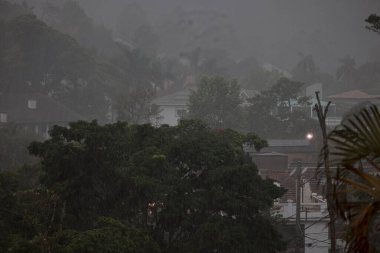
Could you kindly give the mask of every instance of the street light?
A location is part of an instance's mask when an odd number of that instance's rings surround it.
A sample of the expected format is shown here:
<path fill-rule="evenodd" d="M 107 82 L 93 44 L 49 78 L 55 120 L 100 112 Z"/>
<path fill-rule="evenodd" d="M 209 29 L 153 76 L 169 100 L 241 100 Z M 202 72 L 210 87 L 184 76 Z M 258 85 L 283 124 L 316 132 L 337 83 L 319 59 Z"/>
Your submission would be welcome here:
<path fill-rule="evenodd" d="M 307 133 L 306 135 L 306 139 L 311 140 L 314 138 L 314 134 L 312 133 Z"/>

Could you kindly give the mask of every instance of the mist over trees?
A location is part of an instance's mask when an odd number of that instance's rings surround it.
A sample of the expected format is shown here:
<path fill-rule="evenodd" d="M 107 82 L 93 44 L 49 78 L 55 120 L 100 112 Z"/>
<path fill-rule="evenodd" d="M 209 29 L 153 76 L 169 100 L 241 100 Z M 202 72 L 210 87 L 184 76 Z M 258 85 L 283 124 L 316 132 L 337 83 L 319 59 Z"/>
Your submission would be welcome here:
<path fill-rule="evenodd" d="M 269 144 L 265 139 L 303 139 L 306 132 L 318 133 L 319 128 L 312 111 L 314 102 L 307 92 L 308 87 L 317 84 L 323 87 L 323 101 L 330 95 L 358 89 L 372 95 L 380 93 L 380 23 L 379 15 L 371 14 L 380 8 L 380 2 L 368 0 L 327 1 L 305 0 L 287 1 L 267 0 L 238 1 L 222 0 L 141 0 L 137 1 L 111 0 L 0 0 L 0 94 L 28 94 L 27 98 L 20 107 L 34 110 L 41 107 L 40 101 L 34 100 L 37 94 L 77 116 L 75 122 L 48 122 L 42 135 L 39 131 L 41 126 L 25 122 L 12 122 L 14 116 L 5 111 L 0 112 L 0 252 L 130 252 L 143 253 L 254 252 L 275 253 L 286 249 L 286 244 L 278 231 L 278 223 L 271 213 L 273 203 L 286 192 L 271 180 L 262 178 L 251 158 L 244 151 L 243 146 L 258 152 Z M 157 98 L 183 91 L 189 91 L 188 102 L 175 109 L 176 126 L 159 125 L 162 108 L 153 102 Z M 17 111 L 18 107 L 11 101 L 9 107 Z M 53 111 L 50 116 L 64 117 Z"/>
<path fill-rule="evenodd" d="M 281 101 L 276 100 L 272 91 L 286 78 L 293 84 L 300 82 L 304 84 L 302 88 L 292 87 L 294 94 L 285 99 L 297 100 L 302 97 L 306 86 L 316 83 L 323 83 L 324 95 L 341 92 L 350 89 L 361 89 L 369 93 L 376 92 L 380 74 L 380 64 L 376 61 L 363 62 L 348 54 L 335 59 L 337 67 L 326 71 L 326 66 L 322 66 L 317 59 L 320 55 L 307 51 L 295 53 L 293 63 L 283 68 L 274 64 L 263 62 L 260 54 L 254 54 L 241 56 L 236 50 L 245 48 L 240 44 L 242 38 L 232 13 L 221 11 L 230 4 L 223 3 L 216 10 L 197 5 L 198 8 L 190 8 L 191 3 L 174 5 L 166 10 L 167 15 L 162 20 L 158 19 L 157 13 L 164 10 L 158 8 L 155 16 L 151 9 L 155 5 L 146 5 L 149 1 L 122 3 L 116 1 L 107 8 L 114 10 L 113 21 L 97 19 L 92 3 L 84 1 L 26 1 L 23 5 L 1 0 L 3 14 L 1 23 L 0 52 L 0 91 L 5 92 L 18 92 L 41 93 L 51 97 L 83 116 L 83 119 L 97 119 L 101 122 L 111 122 L 117 120 L 126 120 L 133 123 L 146 123 L 159 115 L 159 108 L 151 103 L 155 96 L 197 86 L 201 83 L 205 75 L 219 80 L 217 85 L 223 84 L 224 80 L 234 80 L 239 87 L 236 92 L 243 90 L 256 91 L 263 93 L 250 101 L 250 105 L 243 109 L 239 107 L 239 113 L 232 113 L 230 121 L 235 123 L 222 126 L 245 132 L 258 131 L 265 136 L 278 133 L 277 128 L 286 129 L 282 134 L 288 139 L 297 136 L 296 126 L 288 122 L 303 122 L 307 119 L 299 120 L 295 114 L 283 115 L 276 108 Z M 371 16 L 366 22 L 376 30 L 376 16 Z M 260 111 L 270 113 L 266 120 L 258 120 L 253 117 L 261 117 Z M 201 98 L 206 102 L 212 100 L 212 93 Z M 312 130 L 314 122 L 310 119 L 306 125 Z M 266 9 L 264 4 L 258 0 L 257 7 Z M 202 118 L 199 113 L 193 113 L 193 117 Z M 290 125 L 285 127 L 282 125 L 286 120 Z M 366 32 L 364 18 L 362 29 Z M 214 123 L 209 126 L 217 127 Z M 103 15 L 110 15 L 105 11 Z M 266 126 L 260 126 L 261 122 Z"/>
<path fill-rule="evenodd" d="M 180 0 L 163 0 L 159 2 L 150 0 L 141 0 L 137 2 L 146 14 L 148 21 L 161 33 L 160 28 L 165 21 L 182 13 L 189 13 L 193 11 L 214 12 L 224 16 L 229 28 L 233 27 L 239 43 L 234 46 L 240 58 L 245 55 L 254 55 L 262 62 L 271 62 L 283 68 L 294 65 L 300 53 L 305 55 L 311 54 L 316 57 L 317 64 L 321 65 L 321 69 L 328 72 L 338 64 L 337 60 L 349 54 L 354 56 L 361 63 L 370 58 L 372 54 L 370 51 L 378 46 L 379 38 L 362 29 L 365 24 L 364 19 L 371 13 L 379 7 L 378 2 L 369 0 L 359 1 L 318 1 L 310 0 L 304 1 L 280 2 L 273 0 L 240 1 L 216 0 L 207 1 L 195 0 L 190 1 Z M 116 26 L 118 18 L 123 9 L 129 4 L 137 1 L 130 1 L 114 0 L 105 2 L 98 0 L 80 0 L 79 2 L 94 19 L 112 29 Z M 366 46 L 357 47 L 359 43 Z M 227 49 L 232 52 L 231 48 Z"/>
<path fill-rule="evenodd" d="M 78 2 L 95 22 L 115 31 L 122 12 L 129 6 L 137 3 L 146 17 L 147 24 L 160 34 L 166 30 L 161 28 L 169 20 L 173 20 L 180 15 L 194 12 L 209 16 L 224 16 L 220 21 L 227 27 L 232 27 L 238 43 L 226 49 L 231 52 L 237 51 L 239 59 L 246 55 L 254 55 L 262 62 L 271 62 L 283 68 L 288 68 L 296 63 L 300 54 L 306 55 L 311 54 L 315 56 L 317 64 L 321 66 L 321 70 L 332 73 L 331 69 L 336 68 L 339 59 L 349 54 L 357 58 L 359 63 L 369 60 L 375 60 L 371 51 L 375 50 L 379 43 L 379 39 L 374 35 L 362 29 L 365 24 L 364 19 L 378 8 L 378 2 L 369 0 L 359 1 L 316 1 L 312 0 L 302 1 L 298 0 L 290 3 L 280 3 L 274 0 L 263 0 L 249 1 L 239 0 L 233 3 L 226 0 L 219 1 L 214 0 L 208 1 L 195 0 L 189 1 L 179 0 L 161 0 L 160 2 L 149 0 L 131 1 L 113 0 L 105 2 L 100 0 L 79 0 Z M 41 4 L 47 1 L 37 0 L 27 0 L 37 13 Z M 225 35 L 220 35 L 227 41 L 232 38 L 225 30 Z M 50 0 L 49 3 L 61 5 L 63 1 Z M 183 51 L 179 48 L 170 48 L 170 50 Z M 170 39 L 170 43 L 178 43 Z M 364 46 L 357 47 L 359 43 Z"/>

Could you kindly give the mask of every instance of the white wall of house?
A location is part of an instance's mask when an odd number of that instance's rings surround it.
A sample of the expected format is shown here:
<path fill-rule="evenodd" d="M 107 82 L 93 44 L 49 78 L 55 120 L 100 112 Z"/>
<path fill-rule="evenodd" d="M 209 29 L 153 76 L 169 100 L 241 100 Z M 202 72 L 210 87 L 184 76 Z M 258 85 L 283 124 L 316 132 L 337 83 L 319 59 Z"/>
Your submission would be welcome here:
<path fill-rule="evenodd" d="M 324 252 L 328 253 L 329 246 L 328 233 L 328 229 L 327 222 L 325 221 L 316 222 L 315 220 L 312 220 L 304 222 L 305 226 L 305 253 L 320 253 Z"/>
<path fill-rule="evenodd" d="M 180 120 L 184 113 L 188 111 L 187 106 L 182 106 L 162 105 L 164 106 L 160 106 L 160 112 L 158 120 L 159 125 L 168 124 L 166 125 L 174 126 L 178 125 L 179 120 Z"/>

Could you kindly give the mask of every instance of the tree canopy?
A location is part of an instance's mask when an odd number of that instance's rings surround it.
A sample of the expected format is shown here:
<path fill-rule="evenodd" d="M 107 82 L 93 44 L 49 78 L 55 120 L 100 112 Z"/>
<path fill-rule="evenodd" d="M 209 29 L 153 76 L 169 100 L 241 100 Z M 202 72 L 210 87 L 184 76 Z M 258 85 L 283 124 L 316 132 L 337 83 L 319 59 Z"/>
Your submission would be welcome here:
<path fill-rule="evenodd" d="M 301 95 L 302 91 L 303 83 L 284 78 L 280 78 L 270 89 L 264 91 L 260 94 L 249 99 L 250 105 L 247 109 L 246 124 L 247 131 L 257 133 L 261 136 L 271 136 L 272 138 L 288 136 L 293 138 L 298 137 L 303 138 L 306 132 L 311 131 L 317 131 L 317 122 L 310 118 L 308 107 L 310 98 Z"/>
<path fill-rule="evenodd" d="M 220 76 L 205 76 L 199 81 L 196 91 L 193 91 L 189 98 L 189 117 L 199 119 L 205 122 L 210 126 L 214 128 L 225 128 L 230 127 L 233 125 L 235 117 L 239 112 L 239 106 L 241 102 L 240 93 L 240 89 L 236 80 L 230 81 Z"/>
<path fill-rule="evenodd" d="M 41 159 L 37 172 L 41 179 L 26 187 L 18 174 L 0 174 L 0 196 L 3 201 L 0 228 L 5 234 L 0 243 L 1 252 L 13 248 L 18 252 L 90 252 L 212 252 L 276 252 L 284 247 L 269 211 L 275 199 L 284 192 L 270 180 L 262 180 L 254 165 L 245 159 L 242 144 L 250 141 L 259 148 L 266 143 L 257 136 L 245 136 L 231 130 L 214 130 L 197 121 L 184 121 L 177 127 L 162 126 L 158 128 L 147 125 L 128 125 L 123 122 L 102 126 L 94 122 L 79 122 L 71 123 L 70 128 L 54 127 L 51 132 L 51 138 L 43 142 L 33 142 L 28 149 Z"/>

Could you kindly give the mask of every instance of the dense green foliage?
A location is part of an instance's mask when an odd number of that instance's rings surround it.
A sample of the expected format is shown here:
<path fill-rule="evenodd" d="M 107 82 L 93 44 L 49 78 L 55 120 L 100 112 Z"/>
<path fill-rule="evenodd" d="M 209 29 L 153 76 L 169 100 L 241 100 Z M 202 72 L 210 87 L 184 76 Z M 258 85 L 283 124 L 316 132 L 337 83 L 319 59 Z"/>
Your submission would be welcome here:
<path fill-rule="evenodd" d="M 200 81 L 195 92 L 192 93 L 189 99 L 190 109 L 189 107 L 190 113 L 189 117 L 193 118 L 197 118 L 205 122 L 213 128 L 220 128 L 233 127 L 233 123 L 236 123 L 236 116 L 239 112 L 239 106 L 241 102 L 240 94 L 240 89 L 236 81 L 228 81 L 222 77 L 203 77 Z"/>
<path fill-rule="evenodd" d="M 375 14 L 371 14 L 365 21 L 368 23 L 367 28 L 368 29 L 375 32 L 379 33 L 380 29 L 380 18 L 379 16 Z"/>
<path fill-rule="evenodd" d="M 189 101 L 189 111 L 188 118 L 199 119 L 203 121 L 213 128 L 231 128 L 242 132 L 251 133 L 257 133 L 261 136 L 269 138 L 303 138 L 308 131 L 316 132 L 318 128 L 316 120 L 310 118 L 310 109 L 309 98 L 301 95 L 301 90 L 304 84 L 285 78 L 281 78 L 269 89 L 257 94 L 250 98 L 243 98 L 240 87 L 235 80 L 231 81 L 219 76 L 212 76 L 210 77 L 203 77 L 198 84 L 197 89 L 191 93 Z"/>
<path fill-rule="evenodd" d="M 251 104 L 247 110 L 248 118 L 247 127 L 248 131 L 258 133 L 260 136 L 283 137 L 303 138 L 308 131 L 316 132 L 318 128 L 316 120 L 310 118 L 309 112 L 310 110 L 309 98 L 301 95 L 302 83 L 293 81 L 282 77 L 274 86 L 249 100 Z"/>
<path fill-rule="evenodd" d="M 0 197 L 2 202 L 0 224 L 1 238 L 0 251 L 26 252 L 214 252 L 275 252 L 284 247 L 269 212 L 274 200 L 282 195 L 283 190 L 268 180 L 261 179 L 254 165 L 246 160 L 242 147 L 243 142 L 261 148 L 266 142 L 254 135 L 244 136 L 230 130 L 212 130 L 198 121 L 184 121 L 177 127 L 164 126 L 157 128 L 147 125 L 129 125 L 123 123 L 101 126 L 94 122 L 79 122 L 71 123 L 70 128 L 54 127 L 48 140 L 31 144 L 28 150 L 42 160 L 37 167 L 26 167 L 20 172 L 0 174 Z M 29 173 L 29 181 L 24 177 Z"/>
<path fill-rule="evenodd" d="M 33 132 L 22 129 L 17 128 L 13 126 L 2 126 L 0 129 L 0 171 L 3 171 L 17 168 L 25 163 L 31 163 L 36 160 L 29 154 L 27 148 L 29 144 L 33 141 L 40 140 L 40 137 Z"/>

